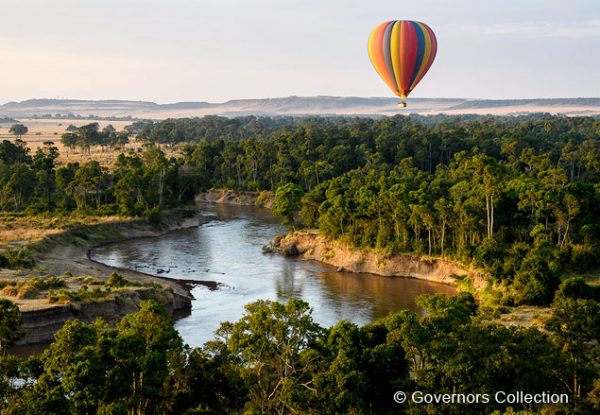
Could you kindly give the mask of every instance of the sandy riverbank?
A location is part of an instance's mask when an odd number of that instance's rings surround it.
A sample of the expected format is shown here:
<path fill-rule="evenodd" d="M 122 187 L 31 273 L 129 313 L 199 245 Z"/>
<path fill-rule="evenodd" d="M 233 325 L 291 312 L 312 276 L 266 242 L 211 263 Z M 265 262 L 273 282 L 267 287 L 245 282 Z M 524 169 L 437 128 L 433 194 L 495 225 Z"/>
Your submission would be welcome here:
<path fill-rule="evenodd" d="M 191 287 L 195 285 L 204 285 L 212 289 L 217 287 L 216 282 L 200 280 L 180 280 L 102 264 L 92 258 L 93 250 L 99 247 L 116 243 L 144 238 L 155 238 L 177 230 L 201 226 L 201 220 L 197 217 L 192 218 L 183 218 L 167 224 L 164 230 L 146 226 L 142 227 L 134 223 L 126 223 L 119 225 L 117 230 L 119 237 L 101 243 L 87 244 L 80 246 L 72 244 L 58 244 L 46 254 L 40 254 L 37 259 L 38 266 L 47 270 L 51 273 L 56 274 L 64 267 L 64 259 L 69 258 L 69 271 L 74 275 L 89 275 L 101 278 L 115 271 L 128 280 L 143 282 L 157 282 L 172 289 L 178 294 L 189 297 Z"/>

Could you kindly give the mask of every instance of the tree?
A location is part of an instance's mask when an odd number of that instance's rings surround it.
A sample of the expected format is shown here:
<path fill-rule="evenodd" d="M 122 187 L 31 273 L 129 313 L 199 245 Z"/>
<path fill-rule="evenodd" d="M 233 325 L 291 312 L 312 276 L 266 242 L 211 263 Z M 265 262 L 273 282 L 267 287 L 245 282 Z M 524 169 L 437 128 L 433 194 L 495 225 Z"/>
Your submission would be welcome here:
<path fill-rule="evenodd" d="M 109 144 L 112 148 L 117 149 L 121 151 L 124 151 L 125 147 L 129 142 L 129 135 L 130 134 L 125 131 L 110 135 Z"/>
<path fill-rule="evenodd" d="M 596 370 L 600 353 L 600 346 L 598 342 L 600 335 L 600 304 L 593 300 L 579 299 L 574 299 L 566 297 L 559 297 L 553 304 L 553 313 L 551 319 L 547 322 L 546 327 L 552 335 L 556 343 L 567 356 L 564 372 L 560 374 L 562 381 L 567 388 L 576 403 L 592 388 L 593 381 L 597 374 Z"/>
<path fill-rule="evenodd" d="M 144 166 L 142 161 L 138 155 L 132 154 L 129 156 L 120 153 L 115 164 L 114 177 L 116 181 L 113 188 L 113 193 L 122 214 L 140 214 L 148 208 L 148 203 L 145 197 L 145 190 L 147 190 L 148 184 L 144 175 Z"/>
<path fill-rule="evenodd" d="M 388 328 L 384 319 L 361 327 L 347 321 L 341 321 L 329 329 L 328 333 L 318 345 L 313 348 L 313 356 L 318 356 L 318 369 L 314 372 L 315 396 L 314 409 L 316 413 L 348 414 L 353 413 L 374 413 L 381 414 L 394 413 L 394 408 L 390 407 L 390 398 L 395 391 L 405 389 L 408 385 L 408 365 L 402 345 Z"/>
<path fill-rule="evenodd" d="M 0 297 L 0 359 L 5 355 L 6 346 L 19 337 L 20 333 L 20 327 L 22 323 L 22 315 L 17 305 L 6 299 Z"/>
<path fill-rule="evenodd" d="M 109 124 L 102 129 L 102 133 L 108 135 L 117 133 L 116 132 L 116 130 L 112 124 Z"/>
<path fill-rule="evenodd" d="M 99 124 L 96 122 L 88 124 L 79 127 L 77 132 L 79 140 L 78 141 L 78 145 L 84 150 L 89 151 L 90 147 L 100 144 Z"/>
<path fill-rule="evenodd" d="M 311 374 L 314 361 L 310 354 L 310 345 L 323 335 L 323 330 L 312 318 L 308 304 L 298 299 L 291 299 L 285 304 L 262 300 L 247 305 L 245 315 L 237 323 L 223 323 L 217 333 L 227 350 L 235 356 L 244 368 L 242 374 L 249 387 L 249 400 L 246 409 L 266 413 L 277 413 L 302 412 L 305 404 L 314 390 Z"/>
<path fill-rule="evenodd" d="M 118 336 L 115 342 L 113 352 L 115 357 L 116 365 L 112 377 L 123 381 L 123 384 L 112 386 L 123 395 L 121 403 L 128 409 L 128 413 L 140 414 L 155 413 L 168 391 L 162 390 L 169 377 L 169 356 L 181 353 L 182 343 L 170 317 L 163 306 L 155 301 L 143 301 L 140 305 L 140 310 L 135 313 L 125 316 L 118 325 Z"/>
<path fill-rule="evenodd" d="M 178 381 L 172 377 L 179 376 L 186 359 L 181 341 L 165 308 L 152 300 L 141 302 L 139 311 L 128 315 L 113 329 L 106 323 L 99 320 L 92 324 L 83 323 L 77 320 L 69 320 L 55 335 L 55 340 L 44 352 L 40 360 L 41 366 L 34 375 L 35 381 L 24 385 L 21 395 L 12 403 L 17 414 L 53 415 L 98 413 L 103 414 L 139 414 L 172 413 L 164 410 L 172 401 L 172 388 Z M 191 398 L 181 413 L 199 403 Z"/>
<path fill-rule="evenodd" d="M 12 207 L 17 211 L 21 209 L 28 204 L 34 191 L 36 183 L 36 175 L 28 165 L 19 163 L 12 166 L 12 172 L 2 189 L 2 197 L 0 199 L 3 203 L 5 208 Z"/>
<path fill-rule="evenodd" d="M 272 207 L 272 211 L 274 215 L 281 216 L 284 224 L 294 227 L 294 213 L 300 210 L 300 203 L 303 193 L 303 189 L 299 186 L 289 182 L 288 184 L 278 187 L 275 194 L 275 200 Z"/>
<path fill-rule="evenodd" d="M 13 143 L 7 140 L 3 140 L 0 144 L 0 160 L 7 165 L 11 165 L 15 163 L 22 163 L 26 164 L 31 162 L 30 151 L 25 142 L 19 139 L 18 139 Z"/>
<path fill-rule="evenodd" d="M 71 132 L 67 132 L 62 134 L 61 138 L 61 142 L 64 146 L 72 151 L 74 150 L 77 145 L 79 138 L 79 136 L 75 133 Z"/>
<path fill-rule="evenodd" d="M 67 190 L 68 194 L 73 197 L 79 210 L 85 210 L 91 205 L 97 210 L 100 206 L 102 193 L 106 190 L 107 184 L 107 178 L 104 169 L 97 160 L 92 160 L 78 168 L 75 172 L 74 178 L 69 184 Z"/>
<path fill-rule="evenodd" d="M 8 132 L 12 134 L 19 138 L 23 135 L 27 134 L 28 130 L 28 128 L 23 124 L 13 124 L 10 128 Z"/>

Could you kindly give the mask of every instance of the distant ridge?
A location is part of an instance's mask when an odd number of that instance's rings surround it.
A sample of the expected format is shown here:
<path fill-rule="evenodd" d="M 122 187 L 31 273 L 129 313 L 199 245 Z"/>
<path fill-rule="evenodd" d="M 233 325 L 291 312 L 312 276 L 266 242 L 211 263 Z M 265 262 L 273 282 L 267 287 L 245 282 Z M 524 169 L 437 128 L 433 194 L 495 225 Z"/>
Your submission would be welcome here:
<path fill-rule="evenodd" d="M 493 100 L 468 100 L 452 107 L 452 109 L 481 108 L 493 108 L 509 106 L 537 105 L 546 106 L 555 106 L 566 105 L 576 106 L 578 105 L 596 107 L 600 107 L 600 98 L 561 98 L 551 99 L 546 98 L 542 99 L 515 99 Z"/>
<path fill-rule="evenodd" d="M 423 114 L 479 114 L 512 115 L 542 112 L 570 115 L 600 115 L 600 98 L 510 99 L 497 100 L 450 98 L 410 98 L 406 109 L 397 108 L 398 99 L 381 97 L 349 97 L 319 96 L 309 97 L 292 96 L 288 97 L 257 99 L 236 99 L 221 103 L 197 102 L 181 102 L 166 104 L 159 104 L 147 101 L 108 100 L 48 99 L 32 99 L 19 102 L 9 102 L 0 106 L 0 117 L 27 118 L 35 116 L 42 117 L 48 114 L 66 116 L 81 116 L 94 115 L 98 117 L 128 117 L 160 119 L 183 117 L 203 116 L 211 114 L 225 116 L 260 115 L 360 115 L 371 116 L 418 113 Z"/>

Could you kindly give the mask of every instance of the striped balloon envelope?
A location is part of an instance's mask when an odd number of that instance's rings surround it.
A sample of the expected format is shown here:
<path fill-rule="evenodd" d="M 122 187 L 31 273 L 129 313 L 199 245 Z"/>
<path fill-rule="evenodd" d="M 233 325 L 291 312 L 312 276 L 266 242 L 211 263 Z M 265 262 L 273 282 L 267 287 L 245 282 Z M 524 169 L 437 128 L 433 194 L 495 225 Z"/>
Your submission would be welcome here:
<path fill-rule="evenodd" d="M 425 75 L 431 66 L 435 58 L 437 50 L 437 41 L 434 33 L 426 24 L 416 21 L 396 20 L 386 22 L 379 25 L 372 31 L 368 43 L 368 51 L 370 59 L 377 72 L 389 87 L 402 101 L 400 105 L 405 107 L 407 98 L 410 93 Z"/>

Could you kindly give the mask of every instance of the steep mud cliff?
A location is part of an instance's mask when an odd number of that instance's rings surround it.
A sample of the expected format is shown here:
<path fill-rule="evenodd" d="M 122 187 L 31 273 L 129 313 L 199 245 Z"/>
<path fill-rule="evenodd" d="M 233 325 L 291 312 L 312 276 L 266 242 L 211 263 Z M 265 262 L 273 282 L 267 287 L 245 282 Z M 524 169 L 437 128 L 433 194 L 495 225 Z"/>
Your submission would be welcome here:
<path fill-rule="evenodd" d="M 221 204 L 225 204 L 264 207 L 270 209 L 272 206 L 274 199 L 272 192 L 266 191 L 261 192 L 243 191 L 236 191 L 228 189 L 211 189 L 196 196 L 195 201 Z"/>
<path fill-rule="evenodd" d="M 85 322 L 92 322 L 99 318 L 111 324 L 116 323 L 127 314 L 137 311 L 142 300 L 153 299 L 163 304 L 171 314 L 190 312 L 190 298 L 167 289 L 145 288 L 140 288 L 133 291 L 120 292 L 106 299 L 78 304 L 53 305 L 38 309 L 27 310 L 23 312 L 23 323 L 21 328 L 23 336 L 17 341 L 15 345 L 24 345 L 49 342 L 53 339 L 54 333 L 60 329 L 67 320 L 78 319 Z"/>
<path fill-rule="evenodd" d="M 484 289 L 487 283 L 485 276 L 479 272 L 452 261 L 436 258 L 405 254 L 393 255 L 384 255 L 369 249 L 354 249 L 315 233 L 307 232 L 297 232 L 275 241 L 274 248 L 283 255 L 298 256 L 304 259 L 320 261 L 346 271 L 371 273 L 386 276 L 392 276 L 409 277 L 452 285 L 456 285 L 457 278 L 468 277 L 472 283 L 473 287 L 477 290 Z"/>

